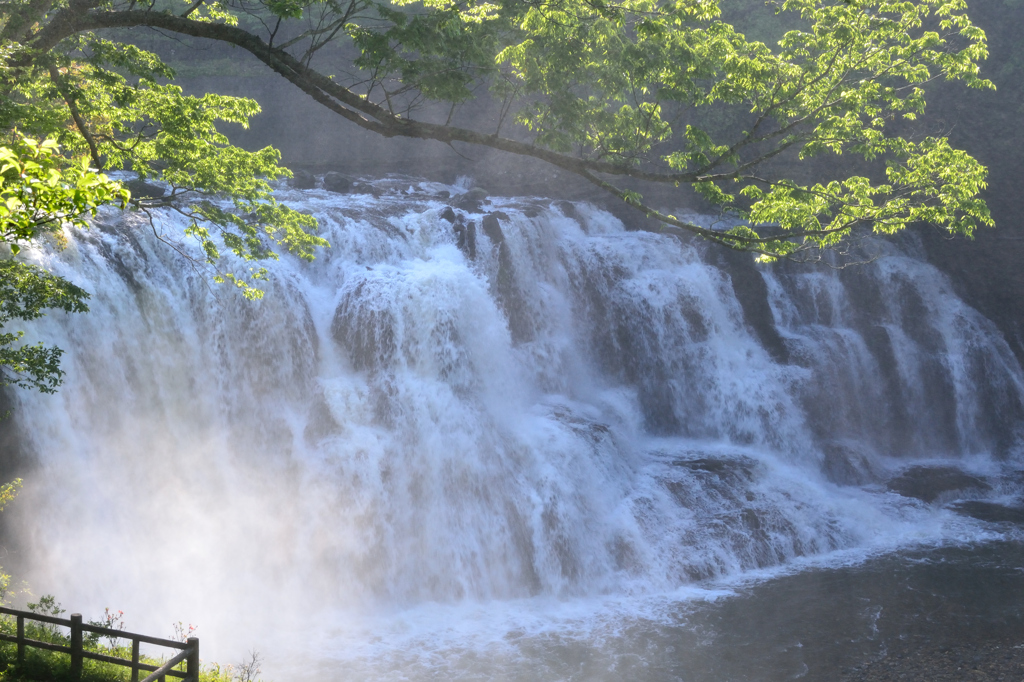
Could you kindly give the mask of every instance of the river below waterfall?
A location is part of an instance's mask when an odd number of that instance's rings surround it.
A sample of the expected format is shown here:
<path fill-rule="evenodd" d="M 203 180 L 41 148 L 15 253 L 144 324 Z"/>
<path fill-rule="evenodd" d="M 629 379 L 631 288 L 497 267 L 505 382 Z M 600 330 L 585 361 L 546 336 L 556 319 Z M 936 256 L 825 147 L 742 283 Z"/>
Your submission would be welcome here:
<path fill-rule="evenodd" d="M 770 579 L 761 576 L 729 588 L 654 597 L 629 603 L 609 599 L 589 613 L 579 605 L 528 603 L 483 606 L 451 612 L 433 609 L 384 619 L 358 636 L 325 626 L 302 657 L 285 659 L 279 678 L 398 680 L 547 680 L 604 681 L 771 682 L 791 679 L 834 681 L 856 676 L 855 668 L 884 658 L 897 661 L 922 653 L 933 657 L 945 650 L 957 650 L 964 673 L 951 679 L 974 679 L 970 671 L 981 659 L 961 652 L 995 647 L 1010 651 L 1024 647 L 1024 549 L 1018 536 L 1015 540 L 894 552 L 849 565 L 807 568 Z M 309 661 L 321 661 L 310 671 Z"/>
<path fill-rule="evenodd" d="M 230 662 L 256 646 L 277 682 L 300 676 L 328 679 L 721 680 L 829 679 L 826 673 L 918 636 L 947 637 L 1019 627 L 1024 372 L 993 324 L 958 299 L 948 279 L 919 257 L 912 241 L 876 244 L 877 261 L 838 272 L 823 266 L 758 266 L 662 235 L 633 231 L 595 206 L 528 198 L 464 199 L 469 183 L 452 186 L 393 177 L 364 183 L 362 195 L 280 189 L 278 199 L 316 215 L 332 248 L 308 264 L 282 256 L 262 301 L 249 302 L 209 280 L 152 233 L 179 236 L 185 224 L 174 214 L 105 213 L 64 251 L 29 255 L 95 294 L 87 316 L 51 315 L 32 324 L 28 337 L 65 348 L 66 384 L 56 396 L 16 393 L 12 425 L 34 465 L 4 522 L 17 531 L 4 567 L 89 618 L 109 607 L 126 611 L 129 629 L 165 636 L 177 621 L 198 624 L 205 658 Z"/>

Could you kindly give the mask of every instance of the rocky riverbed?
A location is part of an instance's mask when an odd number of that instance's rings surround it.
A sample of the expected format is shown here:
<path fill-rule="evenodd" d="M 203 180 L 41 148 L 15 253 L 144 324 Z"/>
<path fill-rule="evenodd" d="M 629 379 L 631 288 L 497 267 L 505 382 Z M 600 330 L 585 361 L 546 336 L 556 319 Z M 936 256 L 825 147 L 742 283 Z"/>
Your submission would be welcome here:
<path fill-rule="evenodd" d="M 846 671 L 840 679 L 844 682 L 953 682 L 995 680 L 1009 680 L 1018 681 L 1024 679 L 1024 637 L 1016 637 L 996 642 L 964 642 L 958 645 L 949 645 L 931 648 L 926 647 L 911 651 L 895 651 L 876 660 L 856 666 Z"/>

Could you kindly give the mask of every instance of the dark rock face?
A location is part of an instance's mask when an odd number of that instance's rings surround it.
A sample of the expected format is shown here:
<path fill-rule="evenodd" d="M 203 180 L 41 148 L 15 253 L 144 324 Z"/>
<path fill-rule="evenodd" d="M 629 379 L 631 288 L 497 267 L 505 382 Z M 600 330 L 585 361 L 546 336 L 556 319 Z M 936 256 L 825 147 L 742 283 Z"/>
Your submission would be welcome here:
<path fill-rule="evenodd" d="M 135 179 L 125 184 L 134 199 L 151 199 L 162 198 L 166 192 L 162 187 L 152 184 L 140 179 Z"/>
<path fill-rule="evenodd" d="M 764 279 L 759 272 L 753 254 L 727 249 L 722 249 L 717 252 L 718 260 L 729 272 L 736 296 L 741 305 L 746 323 L 755 334 L 763 347 L 769 352 L 774 360 L 781 364 L 788 364 L 790 360 L 789 350 L 777 329 L 772 311 L 768 301 L 768 291 Z"/>
<path fill-rule="evenodd" d="M 482 227 L 485 234 L 497 245 L 505 243 L 504 236 L 500 226 L 499 219 L 496 214 L 492 213 L 485 216 L 483 220 Z"/>
<path fill-rule="evenodd" d="M 480 213 L 483 211 L 481 202 L 477 201 L 471 201 L 461 200 L 454 205 L 461 210 L 470 213 Z"/>
<path fill-rule="evenodd" d="M 501 227 L 500 219 L 509 220 L 509 216 L 501 211 L 487 214 L 482 220 L 482 230 L 492 244 L 492 248 L 497 257 L 498 269 L 492 287 L 493 292 L 509 321 L 509 327 L 514 343 L 520 343 L 529 341 L 534 338 L 536 331 L 526 300 L 520 292 L 512 252 Z"/>
<path fill-rule="evenodd" d="M 19 476 L 39 465 L 36 458 L 27 445 L 30 441 L 30 434 L 26 433 L 15 418 L 9 417 L 0 420 L 0 469 L 3 473 L 3 482 Z M 16 392 L 23 389 L 18 389 L 9 386 L 0 388 L 0 416 L 17 411 L 19 407 Z"/>
<path fill-rule="evenodd" d="M 297 189 L 310 189 L 314 188 L 316 184 L 316 180 L 315 176 L 308 172 L 303 170 L 293 170 L 293 177 L 288 182 L 290 187 Z"/>
<path fill-rule="evenodd" d="M 453 209 L 449 206 L 444 208 L 439 215 L 439 218 L 443 219 L 453 224 L 457 221 L 457 217 Z"/>
<path fill-rule="evenodd" d="M 955 503 L 951 508 L 958 513 L 984 521 L 999 523 L 1010 523 L 1018 525 L 1024 525 L 1024 508 L 1007 506 L 991 502 L 976 500 Z"/>
<path fill-rule="evenodd" d="M 332 171 L 325 174 L 323 182 L 324 188 L 329 191 L 337 193 L 347 193 L 352 190 L 353 184 L 351 181 L 340 173 Z"/>
<path fill-rule="evenodd" d="M 889 490 L 930 503 L 944 499 L 948 500 L 966 494 L 976 494 L 991 490 L 991 486 L 982 479 L 952 467 L 936 467 L 914 466 L 888 482 L 887 486 Z"/>
<path fill-rule="evenodd" d="M 383 192 L 372 184 L 359 182 L 353 182 L 349 191 L 352 193 L 361 194 L 369 194 L 377 198 L 383 195 Z"/>
<path fill-rule="evenodd" d="M 379 372 L 391 365 L 396 354 L 399 350 L 395 329 L 397 322 L 392 311 L 387 309 L 377 309 L 370 305 L 363 305 L 367 302 L 363 295 L 371 284 L 364 280 L 345 296 L 337 308 L 331 329 L 332 334 L 336 342 L 347 351 L 354 367 L 358 371 Z"/>
<path fill-rule="evenodd" d="M 668 473 L 659 481 L 681 507 L 692 510 L 703 527 L 703 532 L 712 534 L 718 542 L 726 543 L 737 550 L 737 555 L 745 568 L 777 564 L 780 559 L 775 537 L 782 536 L 795 538 L 799 536 L 792 521 L 781 517 L 772 510 L 758 491 L 756 483 L 764 470 L 755 460 L 742 456 L 735 457 L 707 456 L 699 455 L 694 458 L 677 459 L 672 462 L 675 471 Z M 695 581 L 716 576 L 716 568 L 710 563 L 694 562 L 682 568 L 686 575 Z M 820 550 L 796 539 L 791 549 L 797 556 Z M 709 516 L 706 504 L 709 499 L 715 499 L 715 511 Z"/>
<path fill-rule="evenodd" d="M 754 474 L 757 464 L 754 460 L 742 456 L 731 459 L 724 459 L 704 457 L 700 457 L 693 459 L 678 459 L 673 462 L 674 466 L 688 469 L 706 479 L 712 478 L 723 483 L 731 489 L 741 489 L 754 480 Z"/>
<path fill-rule="evenodd" d="M 471 221 L 467 224 L 463 223 L 460 219 L 456 220 L 453 212 L 453 229 L 457 237 L 457 246 L 465 255 L 473 261 L 476 257 L 477 253 L 476 248 L 476 226 L 474 221 Z M 447 210 L 452 211 L 449 207 Z"/>
<path fill-rule="evenodd" d="M 832 482 L 842 485 L 863 485 L 877 479 L 868 459 L 865 455 L 848 446 L 842 444 L 832 443 L 823 447 L 822 473 Z"/>
<path fill-rule="evenodd" d="M 575 204 L 568 201 L 558 201 L 553 205 L 568 218 L 579 221 L 579 216 Z"/>

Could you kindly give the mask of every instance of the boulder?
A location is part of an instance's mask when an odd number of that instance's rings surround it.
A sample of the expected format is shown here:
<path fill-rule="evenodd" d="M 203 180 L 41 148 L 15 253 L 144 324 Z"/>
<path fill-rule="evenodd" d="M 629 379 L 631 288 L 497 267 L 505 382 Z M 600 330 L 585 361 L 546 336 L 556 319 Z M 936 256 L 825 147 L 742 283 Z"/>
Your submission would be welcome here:
<path fill-rule="evenodd" d="M 565 217 L 575 220 L 579 222 L 580 218 L 576 206 L 572 202 L 561 200 L 563 201 L 558 201 L 554 204 Z"/>
<path fill-rule="evenodd" d="M 918 499 L 928 503 L 953 500 L 966 495 L 977 495 L 991 490 L 991 486 L 981 478 L 966 473 L 953 467 L 943 467 L 913 466 L 887 483 L 888 489 L 901 495 Z"/>
<path fill-rule="evenodd" d="M 463 194 L 461 198 L 464 200 L 475 201 L 483 201 L 487 199 L 489 193 L 485 189 L 478 187 L 473 187 Z"/>
<path fill-rule="evenodd" d="M 486 201 L 488 195 L 487 191 L 478 187 L 469 190 L 456 200 L 455 206 L 468 212 L 479 213 L 483 202 Z"/>
<path fill-rule="evenodd" d="M 436 194 L 437 197 L 441 199 L 447 199 L 451 196 L 450 192 L 446 190 L 442 190 Z"/>
<path fill-rule="evenodd" d="M 347 178 L 340 173 L 332 171 L 325 174 L 323 181 L 323 186 L 325 190 L 337 193 L 349 193 L 353 188 L 353 183 Z"/>
<path fill-rule="evenodd" d="M 365 194 L 369 194 L 378 199 L 383 193 L 371 184 L 368 183 L 354 182 L 350 190 L 352 193 Z"/>
<path fill-rule="evenodd" d="M 160 186 L 139 179 L 128 181 L 125 185 L 134 199 L 155 199 L 162 198 L 166 191 Z"/>
<path fill-rule="evenodd" d="M 453 224 L 457 221 L 457 217 L 453 209 L 449 206 L 443 209 L 439 215 L 439 218 L 443 219 Z"/>
<path fill-rule="evenodd" d="M 316 179 L 314 175 L 304 170 L 293 170 L 293 177 L 288 180 L 289 186 L 295 189 L 313 189 L 316 185 Z"/>

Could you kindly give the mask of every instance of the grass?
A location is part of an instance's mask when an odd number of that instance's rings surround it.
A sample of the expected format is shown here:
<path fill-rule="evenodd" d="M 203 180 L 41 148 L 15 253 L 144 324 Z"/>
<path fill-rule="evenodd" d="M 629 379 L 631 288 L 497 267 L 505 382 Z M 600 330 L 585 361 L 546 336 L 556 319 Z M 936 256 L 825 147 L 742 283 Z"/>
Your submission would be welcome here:
<path fill-rule="evenodd" d="M 0 682 L 32 681 L 45 682 L 131 682 L 131 667 L 106 662 L 83 659 L 81 675 L 76 679 L 72 676 L 70 653 L 48 651 L 30 646 L 26 646 L 24 662 L 17 661 L 17 644 L 8 642 L 0 642 Z M 258 682 L 260 656 L 253 650 L 250 662 L 237 666 L 221 666 L 216 663 L 200 667 L 199 682 Z M 131 639 L 120 639 L 83 632 L 83 648 L 88 651 L 131 661 Z M 26 620 L 24 624 L 26 638 L 64 646 L 70 646 L 70 636 L 67 628 Z M 51 597 L 44 597 L 38 604 L 29 604 L 30 610 L 47 615 L 59 616 L 63 611 Z M 16 617 L 0 615 L 0 632 L 11 635 L 17 634 Z M 120 613 L 112 615 L 108 610 L 106 620 L 89 624 L 119 629 Z M 162 660 L 141 654 L 139 662 L 158 667 L 175 654 L 177 650 L 168 650 L 168 657 Z M 175 629 L 182 636 L 191 634 L 191 627 L 184 631 L 179 623 Z M 148 675 L 150 671 L 140 671 L 139 680 Z M 185 663 L 183 662 L 174 669 L 184 671 Z M 168 676 L 166 682 L 175 682 L 180 679 Z"/>

